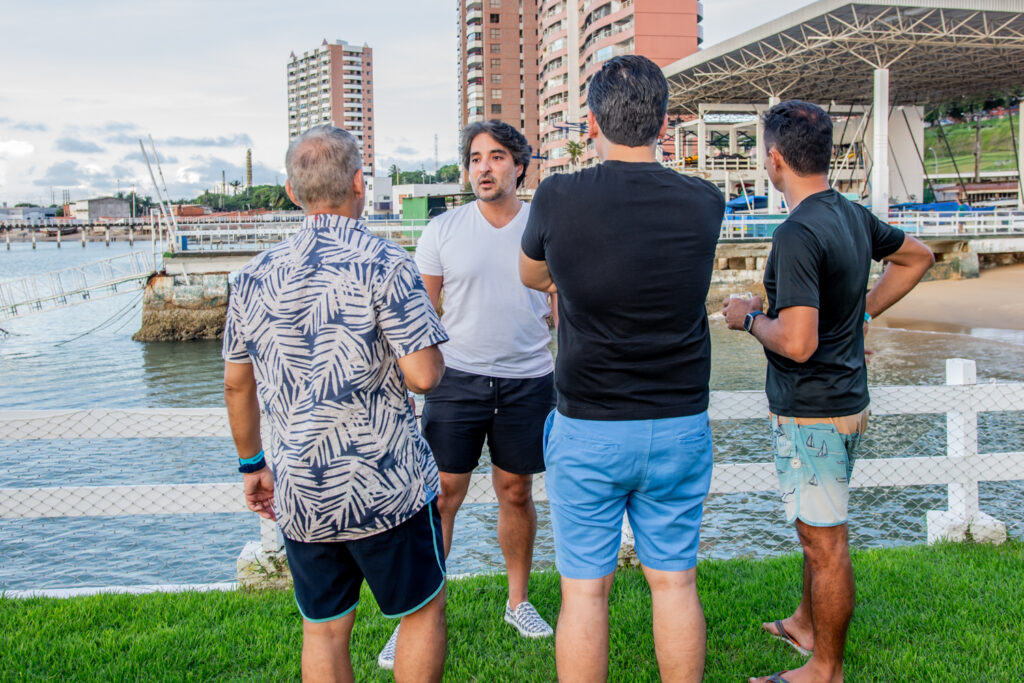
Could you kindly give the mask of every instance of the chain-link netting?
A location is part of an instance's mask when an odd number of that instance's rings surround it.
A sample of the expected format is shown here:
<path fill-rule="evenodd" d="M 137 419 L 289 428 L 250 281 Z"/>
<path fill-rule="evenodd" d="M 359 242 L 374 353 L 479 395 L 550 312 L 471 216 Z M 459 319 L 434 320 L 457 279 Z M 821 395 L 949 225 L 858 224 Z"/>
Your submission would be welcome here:
<path fill-rule="evenodd" d="M 256 516 L 246 511 L 224 409 L 150 410 L 5 411 L 0 420 L 0 590 L 147 584 L 196 584 L 232 581 L 241 547 L 262 537 Z M 857 448 L 850 495 L 851 542 L 856 548 L 921 543 L 930 538 L 985 539 L 1006 535 L 1024 539 L 1024 384 L 974 384 L 972 362 L 950 361 L 948 386 L 872 387 L 872 415 Z M 713 392 L 710 410 L 716 464 L 701 533 L 701 557 L 765 556 L 798 549 L 795 530 L 785 523 L 772 454 L 773 441 L 763 392 Z M 497 510 L 486 449 L 457 522 L 449 569 L 454 573 L 501 571 L 504 566 L 496 535 Z M 552 566 L 554 553 L 543 475 L 535 479 L 539 527 L 534 559 L 536 568 Z"/>

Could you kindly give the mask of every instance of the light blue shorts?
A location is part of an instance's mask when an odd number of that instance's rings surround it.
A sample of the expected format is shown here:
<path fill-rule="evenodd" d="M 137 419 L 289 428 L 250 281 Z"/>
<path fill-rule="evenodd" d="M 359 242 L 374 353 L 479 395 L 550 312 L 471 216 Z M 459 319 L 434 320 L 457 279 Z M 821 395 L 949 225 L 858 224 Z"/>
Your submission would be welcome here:
<path fill-rule="evenodd" d="M 704 500 L 709 490 L 713 460 L 711 432 L 707 413 L 659 420 L 599 421 L 568 418 L 553 410 L 546 421 L 544 436 L 547 493 L 550 501 L 556 553 L 556 567 L 563 578 L 594 579 L 608 575 L 616 569 L 624 512 L 634 533 L 637 556 L 644 566 L 663 571 L 684 571 L 695 567 Z"/>

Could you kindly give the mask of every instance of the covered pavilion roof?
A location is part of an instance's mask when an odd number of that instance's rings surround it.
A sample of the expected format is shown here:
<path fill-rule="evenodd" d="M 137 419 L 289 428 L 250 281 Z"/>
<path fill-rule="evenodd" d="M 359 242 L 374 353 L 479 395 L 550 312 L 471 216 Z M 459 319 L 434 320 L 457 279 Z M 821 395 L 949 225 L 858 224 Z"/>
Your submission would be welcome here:
<path fill-rule="evenodd" d="M 944 103 L 966 96 L 981 96 L 1024 86 L 1024 2 L 1020 0 L 858 0 L 821 0 L 664 67 L 669 84 L 669 113 L 697 113 L 699 103 L 740 103 L 765 102 L 770 97 L 847 104 L 871 104 L 873 97 L 873 73 L 876 68 L 889 68 L 890 102 L 895 105 Z"/>

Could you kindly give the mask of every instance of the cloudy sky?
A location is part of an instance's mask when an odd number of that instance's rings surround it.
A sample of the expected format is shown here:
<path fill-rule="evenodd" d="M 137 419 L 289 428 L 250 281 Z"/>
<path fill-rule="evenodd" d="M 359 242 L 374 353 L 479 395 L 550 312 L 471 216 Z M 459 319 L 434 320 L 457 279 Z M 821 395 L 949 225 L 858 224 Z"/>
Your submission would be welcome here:
<path fill-rule="evenodd" d="M 283 182 L 283 158 L 287 143 L 286 65 L 290 53 L 313 49 L 325 39 L 369 44 L 374 50 L 377 169 L 396 163 L 404 169 L 433 168 L 435 133 L 442 165 L 455 160 L 457 143 L 456 0 L 339 0 L 292 3 L 262 0 L 130 0 L 0 0 L 4 25 L 0 53 L 0 203 L 26 201 L 48 204 L 66 188 L 75 199 L 139 187 L 140 194 L 153 194 L 138 144 L 139 137 L 153 135 L 172 197 L 192 197 L 219 182 L 223 170 L 230 180 L 244 180 L 245 149 L 253 148 L 255 184 Z M 808 4 L 810 0 L 704 0 L 705 47 Z"/>

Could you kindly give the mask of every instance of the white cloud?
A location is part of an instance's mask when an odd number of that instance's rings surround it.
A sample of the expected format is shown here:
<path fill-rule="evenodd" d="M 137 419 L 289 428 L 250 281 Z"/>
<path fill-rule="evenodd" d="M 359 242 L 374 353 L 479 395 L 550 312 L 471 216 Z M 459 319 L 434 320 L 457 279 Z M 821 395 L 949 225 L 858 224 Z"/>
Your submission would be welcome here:
<path fill-rule="evenodd" d="M 200 174 L 189 166 L 184 166 L 177 169 L 176 174 L 176 180 L 181 183 L 192 184 L 200 183 L 201 178 Z"/>
<path fill-rule="evenodd" d="M 0 157 L 11 158 L 31 155 L 35 149 L 31 142 L 13 140 L 0 140 Z"/>

